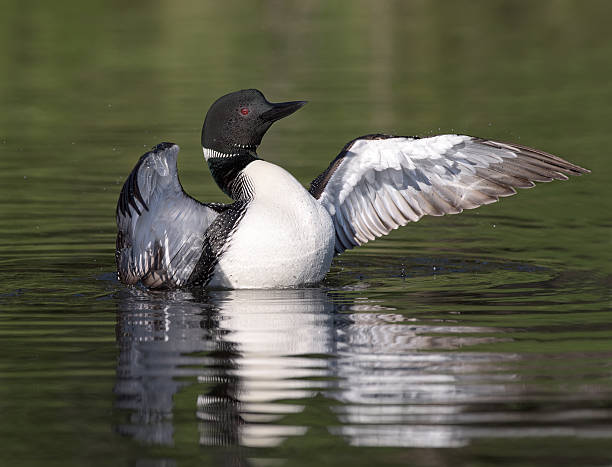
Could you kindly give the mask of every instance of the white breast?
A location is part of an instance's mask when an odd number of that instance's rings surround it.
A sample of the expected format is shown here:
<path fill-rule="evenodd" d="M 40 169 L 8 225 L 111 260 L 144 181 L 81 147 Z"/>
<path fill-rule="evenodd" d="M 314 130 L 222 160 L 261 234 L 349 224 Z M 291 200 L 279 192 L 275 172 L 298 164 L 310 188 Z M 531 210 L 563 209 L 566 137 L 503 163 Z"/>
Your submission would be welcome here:
<path fill-rule="evenodd" d="M 320 282 L 329 270 L 333 256 L 335 235 L 331 217 L 318 201 L 312 197 L 294 177 L 282 168 L 268 162 L 257 160 L 248 165 L 244 171 L 253 188 L 253 198 L 219 262 L 209 286 L 214 287 L 243 288 L 283 288 Z"/>

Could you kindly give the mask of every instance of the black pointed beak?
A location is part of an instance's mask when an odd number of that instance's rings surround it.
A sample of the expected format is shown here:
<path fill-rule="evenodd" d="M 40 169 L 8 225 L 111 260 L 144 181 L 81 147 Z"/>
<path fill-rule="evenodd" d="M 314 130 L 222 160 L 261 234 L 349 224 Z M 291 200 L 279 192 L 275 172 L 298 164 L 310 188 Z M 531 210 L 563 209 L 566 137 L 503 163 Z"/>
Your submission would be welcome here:
<path fill-rule="evenodd" d="M 307 103 L 307 101 L 291 101 L 293 102 L 275 103 L 270 103 L 271 108 L 263 113 L 260 117 L 264 122 L 268 122 L 272 123 L 293 113 L 299 109 Z"/>

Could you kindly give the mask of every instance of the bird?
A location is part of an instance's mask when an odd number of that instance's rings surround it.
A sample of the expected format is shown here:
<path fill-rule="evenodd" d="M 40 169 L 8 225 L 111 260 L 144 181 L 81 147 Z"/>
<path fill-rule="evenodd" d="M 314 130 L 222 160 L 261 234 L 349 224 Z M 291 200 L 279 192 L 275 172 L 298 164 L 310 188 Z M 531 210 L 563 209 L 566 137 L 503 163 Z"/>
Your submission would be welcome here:
<path fill-rule="evenodd" d="M 119 281 L 129 285 L 139 284 L 150 289 L 226 288 L 231 289 L 291 288 L 319 284 L 328 272 L 335 256 L 373 240 L 426 215 L 441 216 L 489 204 L 516 193 L 516 188 L 531 188 L 538 182 L 568 179 L 568 175 L 581 175 L 590 171 L 551 154 L 525 146 L 458 134 L 444 134 L 426 137 L 394 136 L 380 133 L 361 136 L 347 143 L 324 171 L 313 180 L 308 190 L 286 170 L 259 157 L 257 150 L 264 136 L 273 123 L 292 114 L 305 105 L 306 101 L 271 103 L 256 89 L 244 89 L 221 96 L 209 108 L 202 127 L 201 142 L 204 156 L 214 180 L 221 190 L 232 199 L 232 203 L 202 203 L 187 194 L 179 181 L 177 169 L 178 145 L 166 141 L 141 156 L 122 187 L 116 209 L 117 233 L 115 254 Z"/>

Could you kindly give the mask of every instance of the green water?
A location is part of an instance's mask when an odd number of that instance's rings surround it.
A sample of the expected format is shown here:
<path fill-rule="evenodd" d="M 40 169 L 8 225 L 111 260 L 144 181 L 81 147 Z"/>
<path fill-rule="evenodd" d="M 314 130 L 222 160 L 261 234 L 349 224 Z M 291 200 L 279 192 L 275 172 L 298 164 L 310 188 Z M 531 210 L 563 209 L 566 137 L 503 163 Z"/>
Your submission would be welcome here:
<path fill-rule="evenodd" d="M 610 134 L 612 118 L 612 5 L 606 1 L 320 2 L 168 2 L 20 2 L 4 0 L 0 20 L 0 400 L 0 464 L 49 466 L 354 465 L 610 465 L 612 461 L 612 208 Z M 273 101 L 309 99 L 309 105 L 271 129 L 259 151 L 262 157 L 285 167 L 307 185 L 352 137 L 371 132 L 424 135 L 451 131 L 520 143 L 553 152 L 593 171 L 590 175 L 536 187 L 499 203 L 455 216 L 426 219 L 336 259 L 323 287 L 296 291 L 153 293 L 121 286 L 114 274 L 114 209 L 121 185 L 141 153 L 161 140 L 180 144 L 179 169 L 186 191 L 201 200 L 226 202 L 203 163 L 198 139 L 204 114 L 216 96 L 245 87 L 258 87 Z"/>

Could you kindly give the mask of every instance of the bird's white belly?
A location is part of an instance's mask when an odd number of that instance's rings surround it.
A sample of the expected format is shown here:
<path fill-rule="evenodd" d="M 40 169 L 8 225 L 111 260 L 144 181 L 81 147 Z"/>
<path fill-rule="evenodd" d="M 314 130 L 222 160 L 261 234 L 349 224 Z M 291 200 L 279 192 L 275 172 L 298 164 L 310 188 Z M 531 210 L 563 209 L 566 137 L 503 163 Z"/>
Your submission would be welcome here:
<path fill-rule="evenodd" d="M 244 215 L 219 261 L 209 284 L 210 287 L 244 288 L 284 288 L 320 282 L 330 268 L 333 257 L 335 237 L 332 219 L 323 206 L 316 200 L 289 174 L 276 166 L 272 166 L 281 170 L 291 178 L 279 185 L 279 173 L 275 174 L 275 184 L 271 186 L 255 186 L 256 196 L 250 203 Z M 271 193 L 275 188 L 278 193 Z"/>

